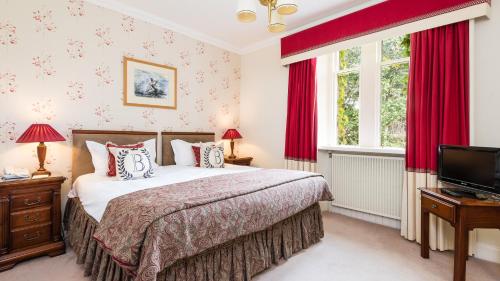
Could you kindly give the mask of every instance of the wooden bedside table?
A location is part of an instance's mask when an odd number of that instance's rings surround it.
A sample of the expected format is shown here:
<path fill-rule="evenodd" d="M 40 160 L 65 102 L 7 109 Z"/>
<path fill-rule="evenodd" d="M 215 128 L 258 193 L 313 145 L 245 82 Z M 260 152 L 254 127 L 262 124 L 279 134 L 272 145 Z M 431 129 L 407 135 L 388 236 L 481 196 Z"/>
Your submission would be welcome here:
<path fill-rule="evenodd" d="M 226 157 L 225 156 L 224 162 L 225 160 L 225 163 L 237 165 L 246 166 L 250 166 L 253 159 L 252 157 L 246 157 L 230 159 Z"/>
<path fill-rule="evenodd" d="M 0 271 L 10 269 L 18 262 L 34 257 L 44 255 L 55 256 L 65 253 L 65 245 L 61 236 L 61 205 L 60 192 L 62 183 L 67 179 L 64 177 L 50 177 L 36 180 L 29 179 L 14 181 L 0 181 Z"/>

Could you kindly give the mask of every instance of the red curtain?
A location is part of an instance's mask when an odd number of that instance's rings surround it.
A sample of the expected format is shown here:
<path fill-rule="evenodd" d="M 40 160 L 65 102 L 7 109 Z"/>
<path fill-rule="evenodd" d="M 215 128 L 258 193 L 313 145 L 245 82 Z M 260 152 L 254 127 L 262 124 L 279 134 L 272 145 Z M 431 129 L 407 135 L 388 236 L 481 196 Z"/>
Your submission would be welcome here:
<path fill-rule="evenodd" d="M 316 162 L 317 158 L 317 118 L 316 75 L 316 58 L 307 60 L 291 64 L 289 68 L 288 105 L 285 151 L 285 158 L 292 160 Z"/>
<path fill-rule="evenodd" d="M 435 173 L 437 170 L 438 144 L 469 145 L 469 30 L 468 21 L 466 21 L 411 34 L 411 56 L 407 105 L 407 132 L 406 167 L 408 171 L 425 172 Z"/>

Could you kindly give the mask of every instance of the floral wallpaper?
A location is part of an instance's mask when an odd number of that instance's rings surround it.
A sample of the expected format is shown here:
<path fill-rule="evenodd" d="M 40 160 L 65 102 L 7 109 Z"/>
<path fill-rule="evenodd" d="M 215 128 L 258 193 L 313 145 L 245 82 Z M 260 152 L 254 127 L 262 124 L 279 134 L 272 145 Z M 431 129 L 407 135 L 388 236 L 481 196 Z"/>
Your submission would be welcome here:
<path fill-rule="evenodd" d="M 237 55 L 177 33 L 91 4 L 82 0 L 44 0 L 28 1 L 0 0 L 0 86 L 0 169 L 6 166 L 25 167 L 33 170 L 37 167 L 36 144 L 15 144 L 16 140 L 31 123 L 49 123 L 68 139 L 64 143 L 48 143 L 47 166 L 49 170 L 69 177 L 71 169 L 71 129 L 148 130 L 215 131 L 218 137 L 229 127 L 239 127 L 239 109 L 240 59 Z M 178 71 L 178 110 L 155 109 L 123 106 L 122 56 L 127 56 L 176 67 Z M 70 185 L 68 179 L 65 189 Z"/>

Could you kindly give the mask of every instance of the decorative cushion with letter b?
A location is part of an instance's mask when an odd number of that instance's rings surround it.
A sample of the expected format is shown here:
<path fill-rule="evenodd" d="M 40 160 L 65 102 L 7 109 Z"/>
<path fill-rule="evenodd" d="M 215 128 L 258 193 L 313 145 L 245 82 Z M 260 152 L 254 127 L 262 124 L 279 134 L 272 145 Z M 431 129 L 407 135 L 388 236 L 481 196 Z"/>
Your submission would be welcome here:
<path fill-rule="evenodd" d="M 116 162 L 115 157 L 112 152 L 111 154 L 110 148 L 112 147 L 119 148 L 140 148 L 145 146 L 142 142 L 134 144 L 124 145 L 118 145 L 112 142 L 107 141 L 109 142 L 106 142 L 106 148 L 107 148 L 109 152 L 108 161 L 108 167 L 107 176 L 111 177 L 115 177 L 116 175 Z"/>
<path fill-rule="evenodd" d="M 109 147 L 110 151 L 112 152 L 115 157 L 117 175 L 120 180 L 130 180 L 138 178 L 150 178 L 154 176 L 154 170 L 153 166 L 151 162 L 150 155 L 149 151 L 144 147 L 140 148 L 119 148 Z"/>
<path fill-rule="evenodd" d="M 218 145 L 210 144 L 201 144 L 200 151 L 200 167 L 205 168 L 224 168 L 224 148 L 223 144 Z"/>

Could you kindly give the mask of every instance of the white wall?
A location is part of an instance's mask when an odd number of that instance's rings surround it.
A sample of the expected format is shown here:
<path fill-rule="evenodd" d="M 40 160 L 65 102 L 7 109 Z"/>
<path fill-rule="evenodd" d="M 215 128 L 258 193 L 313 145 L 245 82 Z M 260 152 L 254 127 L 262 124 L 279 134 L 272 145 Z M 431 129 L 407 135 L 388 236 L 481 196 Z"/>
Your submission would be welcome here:
<path fill-rule="evenodd" d="M 288 68 L 281 66 L 280 59 L 280 50 L 279 45 L 275 45 L 241 57 L 241 69 L 242 73 L 240 97 L 241 101 L 240 114 L 240 127 L 245 141 L 240 145 L 239 150 L 241 155 L 254 157 L 253 164 L 261 167 L 272 168 L 284 168 L 284 147 L 285 137 L 288 85 Z"/>
<path fill-rule="evenodd" d="M 475 145 L 482 146 L 487 146 L 500 147 L 500 86 L 499 82 L 500 75 L 498 70 L 500 66 L 500 10 L 500 3 L 497 2 L 493 3 L 490 18 L 476 21 L 475 36 L 475 50 L 474 54 L 475 66 L 475 92 L 473 111 L 473 121 Z M 500 230 L 480 230 L 478 236 L 478 256 L 485 259 L 500 262 Z"/>
<path fill-rule="evenodd" d="M 242 57 L 241 106 L 240 118 L 242 130 L 247 134 L 244 141 L 249 143 L 242 148 L 243 152 L 256 158 L 254 163 L 263 167 L 283 167 L 284 139 L 286 124 L 287 78 L 288 70 L 280 66 L 280 59 L 279 46 L 275 45 L 244 56 Z M 499 78 L 500 56 L 500 5 L 493 5 L 490 19 L 484 19 L 476 21 L 475 34 L 475 49 L 473 58 L 475 62 L 475 94 L 473 102 L 472 116 L 474 131 L 473 139 L 476 145 L 500 147 L 500 86 L 497 82 Z M 478 236 L 478 246 L 477 257 L 484 259 L 500 262 L 500 230 L 480 230 Z M 320 152 L 318 156 L 318 171 L 324 174 L 328 180 L 331 176 L 328 153 Z"/>

